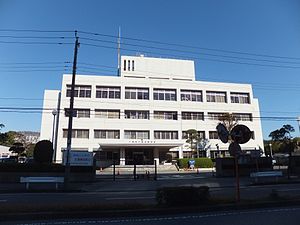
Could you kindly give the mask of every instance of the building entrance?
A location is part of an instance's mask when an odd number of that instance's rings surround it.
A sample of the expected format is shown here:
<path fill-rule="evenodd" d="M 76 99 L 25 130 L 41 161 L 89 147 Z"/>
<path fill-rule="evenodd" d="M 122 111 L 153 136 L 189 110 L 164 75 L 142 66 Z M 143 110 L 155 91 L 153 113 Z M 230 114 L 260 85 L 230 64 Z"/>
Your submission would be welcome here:
<path fill-rule="evenodd" d="M 128 165 L 152 165 L 154 162 L 153 153 L 153 149 L 125 149 L 125 164 Z"/>

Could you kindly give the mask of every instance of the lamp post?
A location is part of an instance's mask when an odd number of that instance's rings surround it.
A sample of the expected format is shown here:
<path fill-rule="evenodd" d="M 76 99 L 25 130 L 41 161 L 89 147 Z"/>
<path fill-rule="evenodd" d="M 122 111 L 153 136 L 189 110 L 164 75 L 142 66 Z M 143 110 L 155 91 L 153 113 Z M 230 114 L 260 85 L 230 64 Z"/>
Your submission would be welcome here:
<path fill-rule="evenodd" d="M 220 157 L 219 145 L 217 144 L 216 143 L 217 153 L 217 157 Z"/>
<path fill-rule="evenodd" d="M 270 154 L 271 158 L 273 158 L 272 145 L 272 143 L 269 143 L 270 150 Z"/>
<path fill-rule="evenodd" d="M 55 118 L 57 114 L 58 113 L 56 109 L 55 108 L 52 112 L 53 118 L 52 133 L 52 144 L 54 144 L 55 140 L 54 141 L 55 137 Z"/>
<path fill-rule="evenodd" d="M 300 117 L 297 118 L 297 119 L 299 130 L 300 133 Z"/>

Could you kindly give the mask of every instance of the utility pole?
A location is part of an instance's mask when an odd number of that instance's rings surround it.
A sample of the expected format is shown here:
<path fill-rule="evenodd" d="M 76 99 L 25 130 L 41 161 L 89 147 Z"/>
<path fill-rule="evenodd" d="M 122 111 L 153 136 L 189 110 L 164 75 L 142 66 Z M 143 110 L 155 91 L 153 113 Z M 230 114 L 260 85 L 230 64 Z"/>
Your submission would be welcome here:
<path fill-rule="evenodd" d="M 75 80 L 77 61 L 77 56 L 79 45 L 79 39 L 77 36 L 77 31 L 75 31 L 75 36 L 76 40 L 75 41 L 74 53 L 73 68 L 72 75 L 71 94 L 70 98 L 69 117 L 68 125 L 67 142 L 66 158 L 65 171 L 65 188 L 68 188 L 69 181 L 70 175 L 70 158 L 69 160 L 71 148 L 72 134 L 72 129 L 74 105 L 74 96 L 75 84 Z"/>
<path fill-rule="evenodd" d="M 54 148 L 53 161 L 56 162 L 57 146 L 58 134 L 59 122 L 60 116 L 60 112 L 61 96 L 61 92 L 59 92 L 58 97 L 57 111 L 56 122 L 55 135 L 53 144 L 54 146 Z"/>

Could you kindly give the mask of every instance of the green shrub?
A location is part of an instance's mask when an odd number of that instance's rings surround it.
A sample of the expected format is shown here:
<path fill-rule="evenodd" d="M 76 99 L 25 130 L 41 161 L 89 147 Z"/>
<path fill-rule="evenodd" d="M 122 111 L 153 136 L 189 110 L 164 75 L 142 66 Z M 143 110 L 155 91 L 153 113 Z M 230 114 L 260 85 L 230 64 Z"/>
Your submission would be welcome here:
<path fill-rule="evenodd" d="M 213 167 L 213 163 L 211 159 L 210 158 L 206 158 L 202 157 L 204 158 L 188 158 L 178 159 L 177 161 L 179 168 L 188 168 L 188 161 L 191 160 L 195 160 L 195 168 L 211 168 Z"/>
<path fill-rule="evenodd" d="M 27 172 L 36 172 L 40 173 L 43 172 L 47 172 L 64 173 L 65 171 L 65 166 L 61 164 L 44 164 L 34 163 L 30 164 L 24 163 L 14 163 L 16 164 L 10 163 L 0 163 L 0 173 L 3 172 L 3 173 L 8 172 L 26 173 Z M 82 166 L 71 166 L 71 172 L 78 173 L 93 173 L 96 171 L 95 170 L 92 166 L 88 167 Z"/>
<path fill-rule="evenodd" d="M 189 186 L 187 187 L 164 187 L 157 190 L 156 195 L 156 199 L 158 204 L 164 204 L 170 206 L 177 206 L 196 205 L 200 205 L 207 202 L 209 199 L 209 187 L 207 186 L 203 186 L 197 187 Z"/>
<path fill-rule="evenodd" d="M 48 140 L 44 140 L 40 141 L 35 145 L 33 155 L 35 162 L 42 163 L 50 163 L 52 162 L 53 152 L 53 147 L 52 143 Z"/>

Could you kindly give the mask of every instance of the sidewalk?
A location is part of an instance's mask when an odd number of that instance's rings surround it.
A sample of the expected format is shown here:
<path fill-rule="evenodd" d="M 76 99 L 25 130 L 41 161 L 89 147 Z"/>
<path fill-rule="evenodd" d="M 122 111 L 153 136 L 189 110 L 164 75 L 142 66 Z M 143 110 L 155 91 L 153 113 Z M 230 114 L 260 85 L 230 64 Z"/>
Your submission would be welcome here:
<path fill-rule="evenodd" d="M 115 182 L 111 173 L 98 172 L 95 181 L 90 183 L 70 183 L 70 192 L 107 192 L 130 191 L 155 191 L 159 188 L 169 186 L 207 186 L 211 189 L 226 188 L 234 188 L 236 185 L 236 181 L 235 177 L 226 177 L 222 178 L 213 176 L 214 174 L 211 169 L 202 169 L 199 171 L 180 171 L 171 174 L 166 172 L 158 174 L 157 180 L 153 180 L 153 174 L 148 180 L 146 176 L 141 178 L 134 180 L 131 173 L 119 175 L 115 175 Z M 27 192 L 24 183 L 0 183 L 0 193 L 18 193 Z M 55 192 L 55 184 L 32 184 L 30 191 L 38 191 L 40 186 L 40 192 L 46 191 L 47 192 Z M 248 177 L 240 177 L 240 187 L 248 187 L 253 185 L 253 180 Z M 300 179 L 295 177 L 290 180 L 284 179 L 282 183 L 300 183 Z M 59 183 L 59 191 L 63 193 L 63 185 Z"/>
<path fill-rule="evenodd" d="M 137 212 L 152 213 L 155 208 L 156 213 L 175 213 L 179 210 L 220 210 L 232 208 L 249 207 L 261 207 L 278 205 L 283 204 L 299 204 L 300 200 L 300 179 L 295 179 L 291 182 L 299 182 L 287 187 L 279 184 L 275 185 L 252 186 L 252 180 L 248 177 L 241 177 L 240 181 L 241 203 L 235 203 L 236 187 L 235 178 L 217 178 L 212 175 L 211 171 L 203 171 L 195 174 L 195 170 L 173 174 L 164 173 L 158 175 L 158 180 L 152 180 L 143 179 L 135 180 L 129 180 L 123 179 L 117 176 L 115 181 L 112 180 L 112 176 L 108 174 L 98 174 L 95 182 L 89 183 L 70 183 L 70 191 L 55 191 L 55 185 L 51 186 L 48 184 L 39 190 L 39 184 L 33 184 L 33 188 L 26 196 L 30 196 L 30 202 L 23 205 L 18 201 L 19 206 L 16 208 L 16 204 L 0 203 L 2 210 L 2 216 L 15 218 L 15 214 L 19 214 L 22 219 L 27 212 L 27 216 L 43 216 L 48 213 L 51 219 L 54 215 L 64 217 L 68 214 L 75 216 L 91 213 L 97 215 L 101 214 L 106 215 L 110 214 L 113 216 L 117 212 L 120 214 L 136 214 Z M 156 205 L 155 195 L 158 188 L 170 186 L 192 186 L 208 186 L 209 188 L 211 199 L 210 203 L 201 205 L 198 207 L 168 207 Z M 7 196 L 10 192 L 14 197 L 14 193 L 27 193 L 25 184 L 15 183 L 2 183 L 0 186 L 0 195 Z M 45 199 L 45 194 L 39 195 L 39 193 L 49 193 L 50 204 L 39 205 L 35 204 L 33 198 L 37 196 L 43 196 Z M 109 201 L 96 200 L 100 196 L 101 199 L 113 198 L 121 200 Z M 72 202 L 60 201 L 63 196 L 67 199 L 73 199 Z M 288 188 L 288 191 L 283 191 L 281 187 Z M 7 213 L 6 208 L 11 213 Z M 62 192 L 57 194 L 52 193 Z"/>

